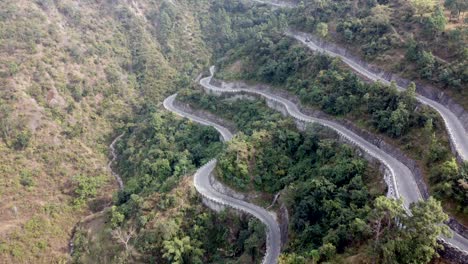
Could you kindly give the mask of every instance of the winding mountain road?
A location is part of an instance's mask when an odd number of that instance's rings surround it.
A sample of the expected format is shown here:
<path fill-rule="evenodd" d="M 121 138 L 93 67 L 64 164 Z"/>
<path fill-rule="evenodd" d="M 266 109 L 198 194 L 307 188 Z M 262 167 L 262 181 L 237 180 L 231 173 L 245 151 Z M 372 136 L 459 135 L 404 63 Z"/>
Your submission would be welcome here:
<path fill-rule="evenodd" d="M 200 84 L 206 89 L 218 93 L 248 93 L 262 96 L 268 100 L 282 105 L 290 116 L 300 121 L 308 123 L 318 123 L 334 130 L 344 138 L 357 146 L 384 164 L 390 172 L 391 178 L 386 180 L 389 188 L 389 196 L 397 198 L 403 198 L 405 207 L 409 208 L 410 204 L 422 199 L 414 176 L 408 167 L 384 151 L 338 123 L 305 115 L 299 109 L 293 102 L 279 96 L 263 91 L 252 88 L 220 88 L 210 84 L 214 71 L 214 67 L 210 68 L 211 76 L 201 79 Z M 280 232 L 278 224 L 269 212 L 262 208 L 217 192 L 210 184 L 209 177 L 216 165 L 217 160 L 212 160 L 197 171 L 194 178 L 196 189 L 205 197 L 211 200 L 251 214 L 261 220 L 267 227 L 267 251 L 263 263 L 276 263 L 280 252 Z M 438 112 L 443 119 L 453 145 L 457 153 L 463 161 L 468 161 L 468 134 L 459 118 L 445 106 L 424 96 L 417 94 L 416 99 L 423 104 L 430 106 Z M 352 59 L 327 49 L 312 41 L 307 33 L 289 32 L 285 34 L 294 38 L 302 43 L 312 50 L 322 52 L 334 57 L 338 57 L 356 72 L 374 81 L 379 81 L 385 84 L 391 84 L 384 78 L 376 74 Z M 174 107 L 173 102 L 176 94 L 164 100 L 164 106 L 169 110 L 201 124 L 215 127 L 221 134 L 225 141 L 231 140 L 232 135 L 227 129 L 219 125 L 182 111 Z M 452 238 L 440 237 L 444 241 L 468 255 L 468 240 L 454 231 Z M 251 0 L 258 3 L 269 4 L 275 7 L 293 7 L 293 4 L 277 1 Z M 396 86 L 402 92 L 406 87 Z"/>
<path fill-rule="evenodd" d="M 430 106 L 438 112 L 443 119 L 451 140 L 458 154 L 463 161 L 468 161 L 468 134 L 462 123 L 455 114 L 443 105 L 435 101 L 421 95 L 417 94 L 416 99 L 423 104 Z M 294 38 L 302 43 L 312 50 L 325 53 L 333 57 L 338 57 L 356 72 L 374 81 L 379 81 L 382 83 L 389 85 L 389 81 L 354 61 L 352 59 L 319 46 L 318 44 L 313 41 L 309 34 L 305 33 L 294 33 L 289 31 L 285 34 Z M 406 90 L 406 88 L 397 85 L 398 90 L 402 91 Z"/>
<path fill-rule="evenodd" d="M 216 166 L 218 160 L 214 159 L 197 170 L 194 176 L 194 184 L 197 191 L 205 198 L 219 204 L 231 207 L 237 210 L 245 212 L 259 219 L 267 228 L 266 253 L 262 263 L 267 264 L 276 264 L 281 251 L 281 235 L 279 226 L 273 215 L 263 208 L 232 197 L 219 192 L 215 189 L 213 187 L 210 182 L 210 175 Z M 224 141 L 228 141 L 232 139 L 233 135 L 228 129 L 220 125 L 183 111 L 175 106 L 174 101 L 177 95 L 178 94 L 174 94 L 165 99 L 163 104 L 166 109 L 178 115 L 189 119 L 200 124 L 214 127 L 221 135 Z"/>
<path fill-rule="evenodd" d="M 410 204 L 416 202 L 422 198 L 414 176 L 408 167 L 384 151 L 338 123 L 305 115 L 299 109 L 296 104 L 282 97 L 260 90 L 251 87 L 247 88 L 235 88 L 229 87 L 221 88 L 210 84 L 214 71 L 214 66 L 210 70 L 211 75 L 200 80 L 200 84 L 206 89 L 218 93 L 247 93 L 262 96 L 268 100 L 282 105 L 290 116 L 300 121 L 308 123 L 317 123 L 332 129 L 341 136 L 384 164 L 390 172 L 391 177 L 386 181 L 389 188 L 389 196 L 397 198 L 403 198 L 405 207 L 409 208 Z M 277 263 L 281 248 L 281 236 L 279 226 L 273 215 L 263 208 L 232 197 L 219 192 L 210 184 L 210 176 L 217 164 L 217 160 L 213 159 L 197 170 L 194 176 L 194 186 L 203 197 L 216 203 L 234 208 L 252 215 L 260 220 L 267 228 L 267 250 L 262 263 L 269 264 Z M 433 108 L 442 116 L 453 144 L 457 152 L 463 160 L 468 161 L 468 135 L 461 122 L 454 113 L 441 104 L 418 94 L 417 100 Z M 340 58 L 355 71 L 374 81 L 379 81 L 385 84 L 390 84 L 387 80 L 371 71 L 349 58 L 326 49 L 311 41 L 306 33 L 300 33 L 286 32 L 287 35 L 301 42 L 312 50 L 326 53 L 331 56 Z M 174 104 L 177 93 L 165 99 L 163 104 L 166 109 L 178 115 L 189 119 L 200 124 L 214 127 L 221 135 L 224 142 L 232 139 L 233 135 L 227 128 L 189 113 L 177 108 Z M 454 232 L 452 238 L 440 238 L 468 255 L 468 239 Z M 258 3 L 267 4 L 277 7 L 293 7 L 294 4 L 278 1 L 251 0 Z M 400 91 L 406 88 L 397 86 Z M 118 180 L 120 188 L 123 184 Z"/>
<path fill-rule="evenodd" d="M 468 161 L 468 131 L 466 131 L 461 120 L 449 109 L 445 106 L 435 101 L 421 95 L 417 94 L 416 99 L 423 104 L 430 106 L 440 114 L 444 122 L 450 137 L 450 139 L 457 153 L 463 161 Z M 358 73 L 374 81 L 379 81 L 385 84 L 390 84 L 389 81 L 368 69 L 351 58 L 337 53 L 324 47 L 323 47 L 312 38 L 310 33 L 287 31 L 285 34 L 299 41 L 312 50 L 325 53 L 333 57 L 338 57 L 351 68 Z M 289 2 L 274 1 L 252 0 L 254 2 L 270 5 L 274 7 L 289 8 L 297 6 L 296 4 Z M 406 90 L 406 87 L 402 87 L 397 85 L 397 89 L 401 91 Z"/>
<path fill-rule="evenodd" d="M 303 114 L 299 109 L 297 105 L 290 101 L 277 95 L 256 89 L 255 87 L 241 88 L 233 87 L 226 85 L 222 88 L 212 85 L 211 82 L 214 72 L 214 67 L 210 67 L 210 76 L 201 79 L 200 84 L 207 90 L 219 94 L 226 93 L 230 94 L 237 93 L 244 93 L 258 95 L 265 98 L 270 101 L 281 104 L 290 116 L 300 121 L 308 123 L 317 123 L 332 129 L 338 133 L 341 137 L 354 144 L 364 151 L 384 164 L 391 174 L 391 179 L 387 182 L 389 189 L 389 196 L 397 198 L 403 198 L 405 207 L 408 209 L 410 204 L 421 200 L 422 196 L 417 185 L 415 178 L 410 169 L 405 165 L 392 156 L 340 124 L 331 121 L 313 117 Z M 441 239 L 468 255 L 468 239 L 452 231 L 453 235 L 452 238 L 441 237 Z"/>

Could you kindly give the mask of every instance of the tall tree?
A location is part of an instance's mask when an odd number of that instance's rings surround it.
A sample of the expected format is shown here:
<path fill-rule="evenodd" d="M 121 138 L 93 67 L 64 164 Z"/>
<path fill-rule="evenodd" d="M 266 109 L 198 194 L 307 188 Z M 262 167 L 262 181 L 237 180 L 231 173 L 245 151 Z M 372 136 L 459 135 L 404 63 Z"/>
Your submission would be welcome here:
<path fill-rule="evenodd" d="M 390 131 L 393 136 L 398 137 L 399 137 L 405 133 L 409 126 L 409 120 L 410 114 L 405 103 L 401 102 L 400 102 L 397 109 L 391 113 L 390 120 L 390 124 L 391 126 Z"/>
<path fill-rule="evenodd" d="M 440 34 L 439 33 L 444 31 L 445 30 L 446 22 L 447 22 L 444 14 L 443 11 L 442 7 L 437 7 L 435 12 L 428 18 L 426 23 L 425 24 L 425 31 L 428 36 L 432 37 L 436 37 Z"/>
<path fill-rule="evenodd" d="M 426 201 L 421 201 L 411 205 L 410 208 L 411 214 L 404 210 L 403 203 L 401 200 L 395 200 L 384 197 L 378 197 L 375 202 L 375 207 L 371 223 L 374 231 L 374 248 L 372 254 L 374 254 L 374 259 L 384 263 L 428 263 L 433 257 L 437 255 L 436 250 L 441 247 L 437 241 L 437 237 L 442 234 L 446 235 L 450 235 L 448 227 L 443 224 L 449 218 L 443 211 L 440 202 L 431 197 Z"/>
<path fill-rule="evenodd" d="M 435 0 L 410 0 L 411 4 L 414 9 L 416 14 L 419 15 L 420 19 L 420 23 L 422 21 L 422 17 L 426 14 L 431 13 L 433 12 L 437 4 L 437 1 Z"/>

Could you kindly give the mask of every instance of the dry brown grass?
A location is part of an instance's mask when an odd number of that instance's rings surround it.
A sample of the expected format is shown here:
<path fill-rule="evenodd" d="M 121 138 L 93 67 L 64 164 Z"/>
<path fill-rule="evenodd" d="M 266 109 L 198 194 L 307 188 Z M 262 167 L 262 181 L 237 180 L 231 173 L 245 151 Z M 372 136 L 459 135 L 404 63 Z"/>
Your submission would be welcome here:
<path fill-rule="evenodd" d="M 105 175 L 108 183 L 99 191 L 97 208 L 107 204 L 117 187 L 106 168 L 107 158 L 107 145 L 115 129 L 122 125 L 119 120 L 123 117 L 129 116 L 133 105 L 139 105 L 141 93 L 134 84 L 135 77 L 130 69 L 120 66 L 131 64 L 131 52 L 128 46 L 131 41 L 125 34 L 115 13 L 118 7 L 103 1 L 55 1 L 6 0 L 0 2 L 0 28 L 11 33 L 0 36 L 9 36 L 0 41 L 0 74 L 4 73 L 10 64 L 17 64 L 17 71 L 10 75 L 0 75 L 0 98 L 14 110 L 10 117 L 32 132 L 31 142 L 25 150 L 17 150 L 7 146 L 5 141 L 0 138 L 0 263 L 50 263 L 68 260 L 68 242 L 73 226 L 83 217 L 91 213 L 92 207 L 74 208 L 72 204 L 74 197 L 72 179 L 76 174 L 84 174 L 90 177 Z M 201 46 L 200 31 L 190 9 L 184 4 L 180 4 L 182 14 L 175 27 L 177 34 L 173 39 L 175 49 L 183 49 L 184 54 L 173 53 L 167 57 L 160 52 L 157 40 L 153 37 L 154 23 L 147 23 L 146 16 L 149 9 L 158 9 L 147 1 L 122 2 L 121 6 L 132 10 L 141 24 L 146 24 L 145 37 L 156 51 L 154 55 L 159 61 L 158 68 L 167 69 L 168 74 L 162 72 L 159 87 L 154 93 L 161 93 L 170 88 L 167 79 L 175 75 L 175 69 L 193 57 L 199 57 L 202 62 L 209 52 Z M 79 86 L 88 94 L 77 100 L 73 97 L 73 85 Z M 33 181 L 33 186 L 23 186 L 20 179 L 24 173 L 30 174 Z M 110 84 L 106 71 L 113 68 L 118 80 Z M 25 227 L 36 222 L 42 227 L 51 227 L 50 230 L 32 230 Z M 47 8 L 42 8 L 38 2 L 53 3 Z M 70 136 L 74 128 L 81 128 L 82 132 Z M 14 14 L 6 18 L 1 18 L 4 14 Z M 195 70 L 201 65 L 195 64 Z M 184 31 L 186 25 L 191 25 Z"/>

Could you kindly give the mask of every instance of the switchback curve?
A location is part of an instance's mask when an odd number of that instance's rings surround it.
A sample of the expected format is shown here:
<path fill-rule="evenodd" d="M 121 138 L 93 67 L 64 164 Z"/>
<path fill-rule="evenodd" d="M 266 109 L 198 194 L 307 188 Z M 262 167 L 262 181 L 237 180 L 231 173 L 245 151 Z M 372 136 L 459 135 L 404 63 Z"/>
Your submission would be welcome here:
<path fill-rule="evenodd" d="M 429 106 L 438 112 L 442 118 L 444 122 L 452 143 L 457 153 L 463 161 L 468 161 L 468 134 L 459 118 L 450 110 L 440 103 L 418 94 L 417 93 L 416 98 L 420 103 Z M 310 35 L 306 33 L 302 33 L 287 31 L 286 35 L 296 39 L 305 45 L 311 50 L 325 53 L 333 57 L 338 57 L 351 68 L 358 73 L 373 81 L 378 81 L 387 85 L 392 83 L 386 79 L 347 57 L 327 49 L 314 42 Z M 405 89 L 407 88 L 396 85 L 397 89 L 401 91 L 407 90 Z"/>
<path fill-rule="evenodd" d="M 232 87 L 225 85 L 221 88 L 211 84 L 214 72 L 214 67 L 210 67 L 210 76 L 201 79 L 200 83 L 207 91 L 217 94 L 228 93 L 226 94 L 241 93 L 245 93 L 260 96 L 266 99 L 269 104 L 274 103 L 282 105 L 288 115 L 301 122 L 310 123 L 317 123 L 332 129 L 345 139 L 358 147 L 381 162 L 387 167 L 391 174 L 392 178 L 388 187 L 391 195 L 396 198 L 403 198 L 405 207 L 408 210 L 410 204 L 418 201 L 423 198 L 420 192 L 413 174 L 411 170 L 404 164 L 397 159 L 353 132 L 345 127 L 335 122 L 305 115 L 301 112 L 296 104 L 280 96 L 256 89 L 255 87 L 242 88 L 238 87 Z M 440 239 L 461 251 L 468 256 L 468 239 L 455 232 L 452 229 L 453 237 L 451 238 L 441 237 Z"/>
<path fill-rule="evenodd" d="M 436 101 L 419 94 L 417 94 L 416 99 L 421 103 L 429 106 L 438 112 L 441 116 L 443 120 L 450 138 L 452 145 L 460 159 L 464 161 L 468 161 L 468 132 L 465 128 L 462 121 L 447 107 Z M 338 57 L 353 70 L 358 73 L 373 81 L 379 81 L 387 85 L 391 83 L 383 77 L 357 62 L 351 57 L 337 53 L 331 50 L 315 41 L 311 34 L 301 32 L 285 31 L 286 35 L 295 39 L 302 43 L 311 50 L 325 53 L 333 57 Z M 251 0 L 254 2 L 270 5 L 277 8 L 290 8 L 298 5 L 290 2 L 282 2 L 267 0 Z M 397 85 L 397 89 L 401 91 L 406 90 L 406 87 L 402 87 Z"/>
<path fill-rule="evenodd" d="M 205 198 L 213 202 L 245 212 L 259 219 L 267 228 L 266 253 L 262 262 L 264 264 L 276 264 L 281 251 L 281 237 L 280 228 L 273 215 L 263 208 L 221 193 L 212 187 L 210 180 L 210 175 L 216 166 L 217 160 L 213 159 L 197 170 L 194 176 L 194 184 L 197 191 Z M 221 135 L 224 141 L 228 141 L 232 139 L 233 135 L 228 129 L 220 125 L 189 113 L 177 108 L 174 103 L 177 94 L 174 94 L 165 99 L 163 104 L 166 109 L 178 115 L 189 119 L 200 124 L 214 127 Z"/>

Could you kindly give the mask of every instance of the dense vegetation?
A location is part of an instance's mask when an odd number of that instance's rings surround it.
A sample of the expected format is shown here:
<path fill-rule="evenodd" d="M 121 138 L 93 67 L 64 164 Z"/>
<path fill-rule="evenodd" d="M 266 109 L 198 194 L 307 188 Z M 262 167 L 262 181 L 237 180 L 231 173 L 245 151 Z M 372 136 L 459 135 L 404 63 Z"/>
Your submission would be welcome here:
<path fill-rule="evenodd" d="M 282 257 L 281 263 L 306 263 L 306 261 L 340 261 L 361 251 L 369 258 L 378 259 L 383 263 L 389 263 L 398 257 L 398 263 L 427 262 L 431 260 L 437 247 L 436 236 L 441 232 L 446 232 L 445 227 L 433 226 L 447 219 L 439 202 L 431 198 L 427 202 L 415 204 L 411 209 L 413 215 L 409 216 L 404 210 L 401 202 L 377 196 L 383 193 L 382 179 L 351 147 L 338 143 L 335 138 L 330 137 L 330 132 L 319 127 L 310 127 L 304 132 L 298 132 L 292 120 L 282 118 L 280 114 L 271 110 L 261 101 L 222 99 L 205 95 L 199 92 L 181 92 L 180 99 L 194 106 L 217 114 L 234 122 L 242 132 L 229 143 L 227 149 L 220 156 L 217 174 L 222 180 L 243 191 L 259 190 L 264 192 L 273 193 L 283 189 L 283 200 L 287 205 L 290 216 L 290 240 Z M 402 223 L 409 227 L 407 231 L 398 227 Z M 416 223 L 426 222 L 430 227 L 422 227 Z M 399 246 L 394 245 L 398 240 Z"/>
<path fill-rule="evenodd" d="M 415 98 L 415 88 L 412 83 L 407 91 L 402 93 L 392 86 L 387 86 L 377 83 L 368 83 L 361 80 L 353 73 L 345 68 L 339 60 L 320 54 L 315 54 L 282 34 L 281 23 L 275 23 L 279 18 L 270 18 L 271 14 L 265 11 L 262 20 L 257 12 L 243 12 L 242 4 L 233 8 L 229 5 L 220 13 L 227 12 L 233 19 L 223 26 L 236 31 L 232 48 L 218 48 L 220 53 L 227 55 L 219 64 L 222 71 L 217 75 L 222 78 L 259 81 L 283 88 L 298 96 L 303 104 L 318 108 L 331 115 L 351 120 L 358 125 L 382 136 L 405 152 L 412 158 L 418 161 L 425 173 L 433 194 L 439 198 L 451 201 L 447 209 L 456 214 L 462 214 L 461 219 L 465 219 L 467 205 L 466 192 L 467 180 L 463 169 L 456 165 L 447 178 L 443 177 L 441 171 L 447 170 L 453 160 L 443 122 L 435 112 L 426 106 L 418 104 Z M 250 26 L 239 27 L 238 22 L 243 20 L 254 21 Z M 426 151 L 428 146 L 431 151 Z"/>
<path fill-rule="evenodd" d="M 208 45 L 212 47 L 214 54 L 214 58 L 219 59 L 224 57 L 229 50 L 243 46 L 247 48 L 252 46 L 255 42 L 264 40 L 268 42 L 268 39 L 264 39 L 264 35 L 273 32 L 283 32 L 287 24 L 287 20 L 285 15 L 278 12 L 272 12 L 269 6 L 254 8 L 253 2 L 249 1 L 239 1 L 221 0 L 215 2 L 210 6 L 209 11 L 211 15 L 209 23 L 205 24 L 202 28 L 205 33 L 205 39 Z"/>
<path fill-rule="evenodd" d="M 289 198 L 285 199 L 294 215 L 296 235 L 283 259 L 324 260 L 347 247 L 355 249 L 374 235 L 373 221 L 378 205 L 371 200 L 378 194 L 378 185 L 367 184 L 365 177 L 374 176 L 352 150 L 329 139 L 323 139 L 311 132 L 298 133 L 291 122 L 281 118 L 277 113 L 264 111 L 261 104 L 228 107 L 240 115 L 226 115 L 244 132 L 224 151 L 215 131 L 161 113 L 159 102 L 169 94 L 186 86 L 208 63 L 212 55 L 237 72 L 235 76 L 284 86 L 303 97 L 304 101 L 335 115 L 346 116 L 395 139 L 412 153 L 418 153 L 421 146 L 432 146 L 420 159 L 433 167 L 431 174 L 435 194 L 457 200 L 459 212 L 466 207 L 467 168 L 458 166 L 451 158 L 439 119 L 429 111 L 414 104 L 411 93 L 403 95 L 384 87 L 360 83 L 355 76 L 341 69 L 339 63 L 322 56 L 314 57 L 280 36 L 289 23 L 322 36 L 364 45 L 363 54 L 376 61 L 390 61 L 380 52 L 402 51 L 403 65 L 396 70 L 417 73 L 422 78 L 450 87 L 449 91 L 463 92 L 466 81 L 466 27 L 443 30 L 441 8 L 409 19 L 415 26 L 413 36 L 398 36 L 397 46 L 392 28 L 399 24 L 398 12 L 389 11 L 384 2 L 358 2 L 363 12 L 346 12 L 349 3 L 320 1 L 321 10 L 312 11 L 312 0 L 290 13 L 245 1 L 219 0 L 144 0 L 132 1 L 34 0 L 2 0 L 0 6 L 0 160 L 0 192 L 2 196 L 0 236 L 0 263 L 61 263 L 69 260 L 68 243 L 74 225 L 86 215 L 93 213 L 77 230 L 73 258 L 74 262 L 165 262 L 204 263 L 259 262 L 264 249 L 264 229 L 257 221 L 227 212 L 215 214 L 202 206 L 186 175 L 208 159 L 221 151 L 223 161 L 217 169 L 220 175 L 241 189 L 275 192 L 284 188 Z M 390 218 L 383 220 L 385 233 L 375 251 L 383 260 L 387 251 L 406 257 L 409 253 L 391 246 L 392 239 L 434 241 L 400 232 Z M 118 129 L 127 131 L 118 148 L 119 162 L 118 167 L 127 187 L 112 198 L 117 186 L 107 167 L 108 145 Z M 333 187 L 325 198 L 329 207 L 309 209 L 309 205 L 325 204 L 312 194 L 311 186 L 318 183 Z M 447 0 L 446 7 L 452 11 L 452 18 L 462 17 L 466 7 L 458 0 Z M 342 232 L 357 227 L 362 236 L 352 240 Z M 307 183 L 295 197 L 294 184 L 303 179 Z M 367 123 L 356 117 L 359 111 L 366 113 Z M 352 217 L 358 217 L 362 222 L 342 224 Z M 248 56 L 258 60 L 231 64 Z M 306 199 L 310 204 L 299 206 L 295 199 Z M 250 148 L 258 150 L 258 162 L 254 160 Z M 240 167 L 235 161 L 239 149 L 242 153 Z M 313 232 L 318 232 L 312 243 L 305 243 Z M 414 135 L 421 130 L 424 136 L 414 142 Z M 356 198 L 344 192 L 356 189 Z M 399 215 L 400 219 L 412 221 L 410 216 Z M 331 222 L 338 213 L 343 219 Z M 438 205 L 433 202 L 431 209 L 438 211 Z M 200 95 L 198 99 L 216 103 Z M 391 209 L 380 209 L 387 216 Z M 303 211 L 317 218 L 304 217 Z M 98 214 L 107 205 L 115 205 Z"/>
<path fill-rule="evenodd" d="M 388 70 L 404 73 L 407 77 L 415 79 L 419 78 L 433 84 L 445 88 L 466 106 L 468 76 L 466 70 L 468 63 L 468 54 L 466 48 L 468 35 L 465 18 L 460 13 L 466 12 L 467 6 L 462 0 L 447 0 L 444 5 L 432 0 L 392 1 L 362 1 L 346 2 L 331 0 L 327 1 L 306 1 L 293 10 L 288 15 L 290 24 L 295 28 L 307 31 L 352 47 L 357 53 L 368 59 L 372 60 Z M 451 14 L 445 13 L 444 9 L 449 10 Z"/>
<path fill-rule="evenodd" d="M 159 263 L 226 263 L 239 257 L 245 261 L 255 262 L 261 259 L 265 240 L 263 225 L 256 221 L 244 217 L 240 219 L 227 211 L 219 216 L 204 207 L 189 178 L 183 177 L 190 174 L 222 150 L 218 132 L 213 128 L 202 126 L 174 116 L 170 113 L 162 113 L 149 109 L 147 114 L 133 126 L 129 127 L 127 132 L 118 145 L 117 150 L 119 158 L 118 166 L 125 183 L 125 188 L 118 193 L 115 204 L 105 216 L 107 224 L 99 231 L 99 235 L 85 236 L 85 228 L 75 239 L 77 245 L 73 256 L 76 263 L 92 263 L 97 261 Z"/>
<path fill-rule="evenodd" d="M 202 165 L 222 149 L 218 132 L 210 127 L 203 126 L 180 119 L 176 119 L 168 113 L 153 113 L 144 121 L 135 127 L 129 128 L 131 131 L 123 137 L 117 149 L 119 156 L 119 170 L 125 182 L 125 189 L 119 193 L 119 203 L 126 203 L 132 194 L 138 193 L 148 194 L 171 190 L 183 175 L 186 175 Z"/>
<path fill-rule="evenodd" d="M 387 87 L 378 83 L 369 84 L 359 80 L 355 74 L 341 69 L 340 63 L 324 55 L 312 55 L 302 48 L 294 45 L 290 40 L 280 37 L 275 41 L 276 45 L 262 47 L 260 42 L 256 46 L 264 51 L 261 56 L 254 50 L 247 55 L 242 61 L 247 69 L 241 78 L 257 80 L 269 83 L 275 86 L 282 86 L 299 97 L 304 104 L 317 107 L 329 114 L 350 119 L 367 129 L 384 134 L 403 150 L 407 152 L 416 160 L 420 160 L 422 165 L 427 167 L 426 172 L 431 175 L 430 180 L 435 194 L 442 198 L 449 198 L 455 200 L 458 205 L 456 210 L 462 212 L 467 207 L 466 192 L 466 179 L 463 173 L 459 173 L 460 168 L 455 164 L 456 172 L 448 174 L 448 178 L 439 177 L 440 171 L 445 169 L 453 159 L 448 143 L 448 140 L 443 123 L 436 113 L 426 106 L 419 105 L 414 98 L 414 84 L 402 93 L 398 92 L 394 86 Z M 426 146 L 430 146 L 430 152 L 425 151 Z"/>
<path fill-rule="evenodd" d="M 309 178 L 313 175 L 320 177 L 338 177 L 345 181 L 357 175 L 364 176 L 367 166 L 365 161 L 361 159 L 354 159 L 352 149 L 344 145 L 340 146 L 335 140 L 329 139 L 321 141 L 319 135 L 328 133 L 318 128 L 303 134 L 296 130 L 293 120 L 282 118 L 280 113 L 266 108 L 262 101 L 249 101 L 219 102 L 218 98 L 205 96 L 196 91 L 188 94 L 181 94 L 180 99 L 191 103 L 213 112 L 234 122 L 238 128 L 242 130 L 242 134 L 238 136 L 229 143 L 227 149 L 219 158 L 219 167 L 217 171 L 219 176 L 239 189 L 246 190 L 254 189 L 270 193 L 275 193 L 291 183 Z"/>
<path fill-rule="evenodd" d="M 426 106 L 419 106 L 414 97 L 414 85 L 409 86 L 406 92 L 400 93 L 394 86 L 387 87 L 378 83 L 369 84 L 362 81 L 353 73 L 342 69 L 340 62 L 325 55 L 316 55 L 297 45 L 288 38 L 276 35 L 270 37 L 271 44 L 265 45 L 261 42 L 254 43 L 258 50 L 263 50 L 259 54 L 257 50 L 241 49 L 244 53 L 238 57 L 242 60 L 244 71 L 235 77 L 266 82 L 276 86 L 282 86 L 300 97 L 303 103 L 314 105 L 331 115 L 341 116 L 360 113 L 362 119 L 371 121 L 366 125 L 394 138 L 398 138 L 409 134 L 410 130 L 420 130 L 426 126 L 435 126 L 438 130 L 443 130 L 443 125 L 438 119 L 435 113 Z"/>

